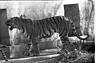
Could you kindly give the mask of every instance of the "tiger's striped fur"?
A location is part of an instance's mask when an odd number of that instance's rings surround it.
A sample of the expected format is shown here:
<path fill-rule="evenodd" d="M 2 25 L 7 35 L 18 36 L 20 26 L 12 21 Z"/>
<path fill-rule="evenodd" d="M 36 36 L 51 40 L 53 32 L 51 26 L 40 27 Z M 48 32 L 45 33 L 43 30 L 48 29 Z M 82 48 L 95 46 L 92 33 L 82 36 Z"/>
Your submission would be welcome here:
<path fill-rule="evenodd" d="M 38 44 L 37 40 L 43 38 L 47 38 L 51 37 L 54 33 L 59 33 L 62 43 L 66 43 L 66 42 L 68 39 L 68 33 L 70 33 L 70 30 L 73 30 L 73 33 L 78 37 L 79 37 L 76 31 L 74 23 L 71 21 L 72 20 L 63 16 L 54 16 L 56 17 L 44 18 L 46 19 L 37 20 L 25 19 L 18 17 L 14 17 L 10 19 L 7 20 L 6 24 L 7 26 L 11 26 L 11 28 L 9 29 L 17 28 L 27 35 L 29 38 L 30 36 L 31 42 L 32 40 L 31 55 L 39 55 L 39 51 Z"/>

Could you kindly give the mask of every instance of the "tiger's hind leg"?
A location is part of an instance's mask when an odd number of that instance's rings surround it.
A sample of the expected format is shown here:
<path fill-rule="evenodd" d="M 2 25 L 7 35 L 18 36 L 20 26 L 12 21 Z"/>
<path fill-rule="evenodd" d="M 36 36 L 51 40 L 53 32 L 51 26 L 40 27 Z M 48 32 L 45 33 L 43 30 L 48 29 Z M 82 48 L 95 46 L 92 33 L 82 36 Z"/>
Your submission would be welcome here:
<path fill-rule="evenodd" d="M 61 38 L 61 39 L 63 46 L 62 50 L 66 53 L 68 53 L 68 48 L 67 47 L 70 43 L 68 38 L 67 37 L 65 38 Z"/>
<path fill-rule="evenodd" d="M 61 38 L 62 43 L 63 47 L 61 48 L 60 52 L 57 52 L 63 54 L 65 57 L 68 53 L 69 55 L 69 52 L 74 50 L 75 48 L 73 44 L 71 44 L 71 43 L 68 38 L 69 37 L 64 37 L 66 38 Z"/>
<path fill-rule="evenodd" d="M 66 38 L 61 39 L 63 46 L 64 47 L 62 49 L 66 50 L 65 49 L 69 51 L 73 51 L 75 48 L 75 46 L 70 42 L 68 37 L 64 37 Z"/>
<path fill-rule="evenodd" d="M 58 51 L 60 52 L 57 52 L 59 55 L 60 53 L 63 58 L 67 58 L 69 53 L 69 49 L 68 51 L 67 46 L 68 45 L 70 44 L 68 38 L 64 38 L 60 37 L 60 39 L 62 43 L 62 48 Z M 59 58 L 58 61 L 61 61 L 62 58 Z"/>

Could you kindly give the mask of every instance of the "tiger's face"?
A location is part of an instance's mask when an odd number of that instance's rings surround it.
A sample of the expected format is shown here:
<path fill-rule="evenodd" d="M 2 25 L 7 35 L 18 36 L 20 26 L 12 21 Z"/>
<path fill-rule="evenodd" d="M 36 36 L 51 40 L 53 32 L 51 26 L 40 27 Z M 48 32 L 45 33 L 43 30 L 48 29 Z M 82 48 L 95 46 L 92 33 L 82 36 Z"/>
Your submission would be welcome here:
<path fill-rule="evenodd" d="M 16 29 L 20 31 L 20 33 L 23 33 L 28 39 L 29 37 L 26 31 L 25 27 L 25 23 L 28 23 L 24 21 L 25 19 L 18 17 L 14 17 L 9 19 L 8 19 L 6 23 L 5 23 L 8 27 L 9 25 L 9 30 L 13 31 L 11 30 Z M 29 21 L 31 21 L 30 19 Z M 27 21 L 27 20 L 26 19 L 26 21 Z"/>
<path fill-rule="evenodd" d="M 7 20 L 7 22 L 5 24 L 10 27 L 9 28 L 10 30 L 14 30 L 12 29 L 15 28 L 21 30 L 22 29 L 20 25 L 21 20 L 22 19 L 18 17 L 14 17 L 12 18 Z"/>

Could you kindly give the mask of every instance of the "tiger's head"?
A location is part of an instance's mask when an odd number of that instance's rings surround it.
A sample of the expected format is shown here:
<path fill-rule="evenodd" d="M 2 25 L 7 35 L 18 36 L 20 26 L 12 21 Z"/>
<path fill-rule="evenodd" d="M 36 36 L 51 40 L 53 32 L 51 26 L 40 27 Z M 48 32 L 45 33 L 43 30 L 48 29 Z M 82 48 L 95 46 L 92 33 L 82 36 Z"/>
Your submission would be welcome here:
<path fill-rule="evenodd" d="M 9 28 L 10 30 L 17 29 L 27 37 L 29 38 L 29 33 L 26 32 L 31 30 L 29 29 L 31 28 L 25 28 L 27 27 L 31 27 L 32 21 L 31 19 L 26 19 L 19 17 L 15 17 L 8 19 L 5 23 Z"/>
<path fill-rule="evenodd" d="M 22 18 L 18 17 L 14 17 L 9 19 L 4 23 L 10 28 L 8 29 L 13 30 L 15 28 L 21 30 L 22 30 L 21 24 Z"/>

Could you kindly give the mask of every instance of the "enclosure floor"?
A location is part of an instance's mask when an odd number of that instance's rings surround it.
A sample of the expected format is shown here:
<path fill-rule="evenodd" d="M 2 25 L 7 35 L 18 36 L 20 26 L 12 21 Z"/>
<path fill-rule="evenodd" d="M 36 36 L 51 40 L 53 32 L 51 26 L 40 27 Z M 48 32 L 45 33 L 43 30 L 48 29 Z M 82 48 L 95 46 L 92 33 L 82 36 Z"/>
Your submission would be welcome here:
<path fill-rule="evenodd" d="M 34 57 L 21 58 L 17 59 L 8 59 L 8 61 L 6 62 L 5 60 L 1 60 L 0 63 L 45 63 L 52 61 L 53 61 L 54 58 L 59 56 L 60 55 L 55 53 L 59 50 L 55 49 L 51 49 L 49 50 L 45 50 L 41 51 L 40 56 Z"/>

